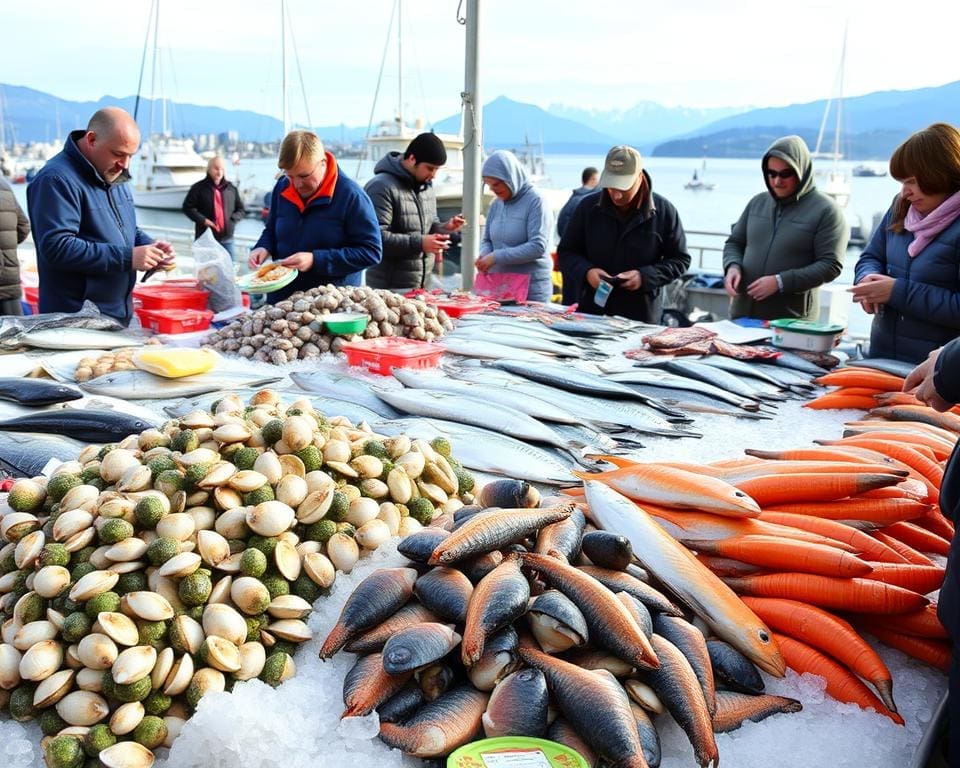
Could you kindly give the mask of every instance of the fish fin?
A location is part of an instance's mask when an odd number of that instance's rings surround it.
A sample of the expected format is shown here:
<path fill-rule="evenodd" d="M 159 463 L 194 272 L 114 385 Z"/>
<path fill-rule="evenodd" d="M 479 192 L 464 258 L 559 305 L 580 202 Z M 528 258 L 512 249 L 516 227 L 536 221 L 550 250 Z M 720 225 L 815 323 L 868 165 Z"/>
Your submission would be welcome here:
<path fill-rule="evenodd" d="M 608 454 L 588 454 L 583 457 L 593 460 L 606 462 L 614 465 L 619 468 L 636 465 L 640 463 L 634 460 Z"/>

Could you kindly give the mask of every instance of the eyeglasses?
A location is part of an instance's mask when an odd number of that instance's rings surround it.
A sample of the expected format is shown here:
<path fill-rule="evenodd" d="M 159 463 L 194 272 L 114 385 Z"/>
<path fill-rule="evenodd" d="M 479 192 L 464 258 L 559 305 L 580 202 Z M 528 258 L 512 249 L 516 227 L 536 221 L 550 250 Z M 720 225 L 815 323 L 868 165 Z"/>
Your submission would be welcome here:
<path fill-rule="evenodd" d="M 795 177 L 796 175 L 795 171 L 789 168 L 778 171 L 771 169 L 767 169 L 765 172 L 767 177 L 771 179 L 779 178 L 783 180 L 787 180 Z"/>

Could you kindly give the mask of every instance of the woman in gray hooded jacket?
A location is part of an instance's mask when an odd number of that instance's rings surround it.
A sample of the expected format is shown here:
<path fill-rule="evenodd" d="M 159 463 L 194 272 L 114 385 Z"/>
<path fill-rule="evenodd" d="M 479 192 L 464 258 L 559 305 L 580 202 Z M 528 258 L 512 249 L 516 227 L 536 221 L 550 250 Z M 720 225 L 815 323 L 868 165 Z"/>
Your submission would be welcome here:
<path fill-rule="evenodd" d="M 549 302 L 552 294 L 550 245 L 553 219 L 549 206 L 530 180 L 525 169 L 511 152 L 499 150 L 489 156 L 482 166 L 482 178 L 496 197 L 489 209 L 476 267 L 478 271 L 492 273 L 511 273 L 529 275 L 528 301 Z"/>
<path fill-rule="evenodd" d="M 23 315 L 21 300 L 22 293 L 19 262 L 16 247 L 26 239 L 30 231 L 29 220 L 16 200 L 13 190 L 4 180 L 0 179 L 0 315 Z"/>
<path fill-rule="evenodd" d="M 843 212 L 832 199 L 815 188 L 810 152 L 800 136 L 788 136 L 774 141 L 761 160 L 767 190 L 751 199 L 726 242 L 723 251 L 724 286 L 731 299 L 731 317 L 817 319 L 819 312 L 818 287 L 840 275 L 849 234 Z"/>

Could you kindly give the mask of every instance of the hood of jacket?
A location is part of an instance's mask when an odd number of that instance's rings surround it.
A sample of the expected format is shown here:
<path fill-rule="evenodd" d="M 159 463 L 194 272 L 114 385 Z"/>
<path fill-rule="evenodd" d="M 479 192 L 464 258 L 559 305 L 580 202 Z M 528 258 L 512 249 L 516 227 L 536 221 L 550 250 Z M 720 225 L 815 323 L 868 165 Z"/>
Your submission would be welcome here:
<path fill-rule="evenodd" d="M 772 144 L 762 158 L 762 169 L 767 190 L 775 200 L 784 204 L 794 203 L 815 189 L 811 154 L 804 140 L 796 134 L 779 139 Z M 767 164 L 769 157 L 776 157 L 789 165 L 795 172 L 799 181 L 796 191 L 793 195 L 787 198 L 779 198 L 774 194 L 769 179 L 766 175 Z"/>
<path fill-rule="evenodd" d="M 511 191 L 511 198 L 508 203 L 521 196 L 532 187 L 532 183 L 526 170 L 513 153 L 505 150 L 497 150 L 486 159 L 482 167 L 481 176 L 492 177 L 503 181 Z"/>
<path fill-rule="evenodd" d="M 417 189 L 421 191 L 431 185 L 430 182 L 418 184 L 415 178 L 402 164 L 402 154 L 397 151 L 392 151 L 381 158 L 376 164 L 374 168 L 374 174 L 387 173 L 399 179 L 407 186 L 413 189 Z"/>

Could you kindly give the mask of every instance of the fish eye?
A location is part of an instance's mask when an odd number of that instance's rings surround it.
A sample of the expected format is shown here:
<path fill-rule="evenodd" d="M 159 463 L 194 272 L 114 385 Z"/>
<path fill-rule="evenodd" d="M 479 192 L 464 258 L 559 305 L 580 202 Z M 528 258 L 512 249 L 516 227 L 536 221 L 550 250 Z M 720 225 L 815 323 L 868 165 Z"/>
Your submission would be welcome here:
<path fill-rule="evenodd" d="M 758 634 L 761 641 L 765 643 L 770 643 L 770 637 L 765 630 L 760 630 Z"/>

